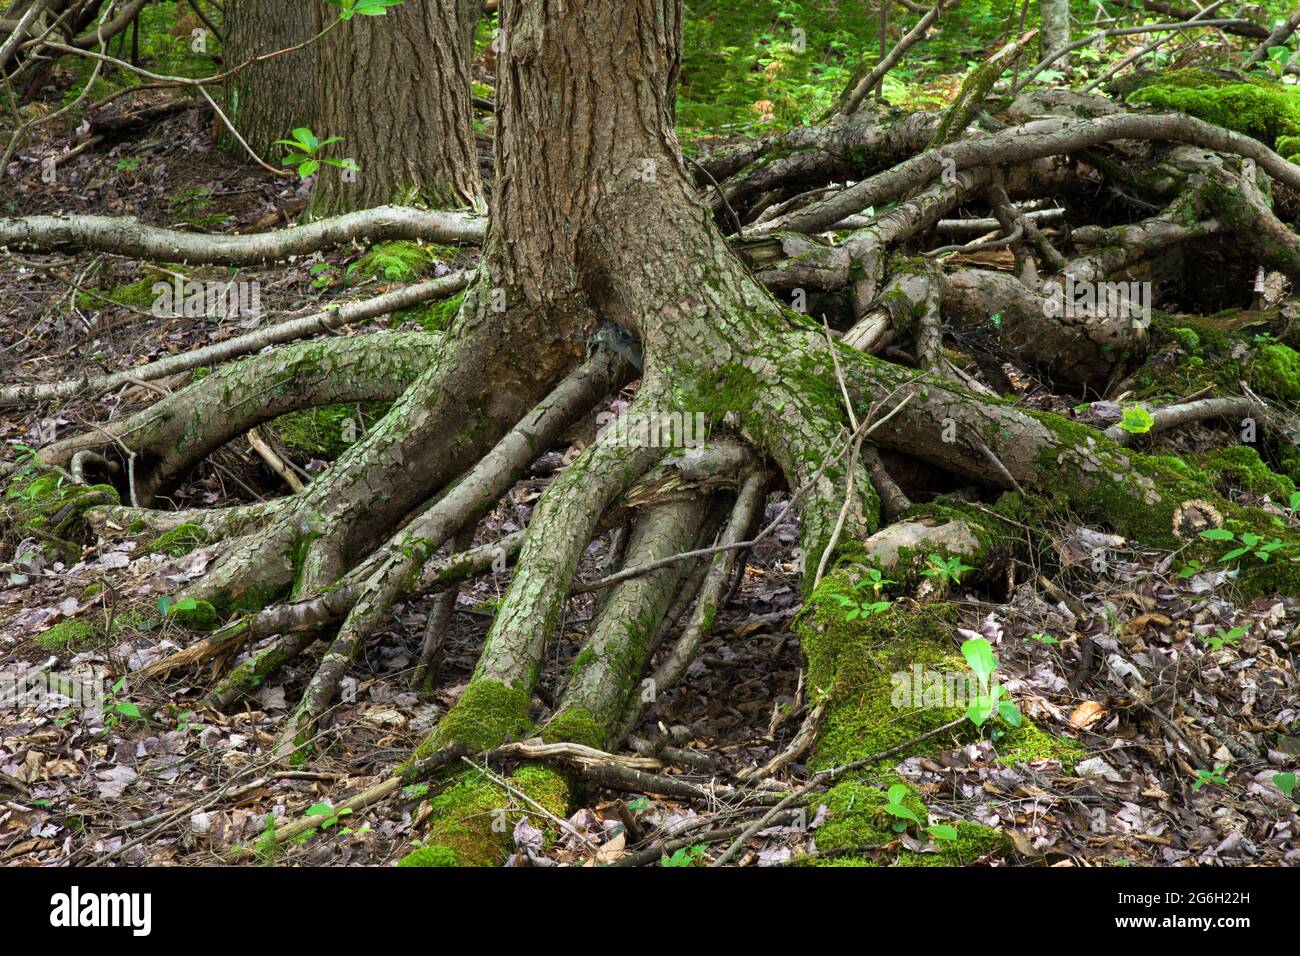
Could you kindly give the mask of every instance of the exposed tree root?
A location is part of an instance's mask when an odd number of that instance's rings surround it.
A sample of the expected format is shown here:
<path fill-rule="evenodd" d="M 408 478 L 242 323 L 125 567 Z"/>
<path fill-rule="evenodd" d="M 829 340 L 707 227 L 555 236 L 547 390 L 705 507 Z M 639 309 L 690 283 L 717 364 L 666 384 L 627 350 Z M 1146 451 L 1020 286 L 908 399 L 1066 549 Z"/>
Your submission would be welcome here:
<path fill-rule="evenodd" d="M 35 253 L 93 251 L 153 261 L 211 265 L 250 266 L 275 262 L 363 238 L 372 241 L 421 239 L 441 243 L 478 243 L 484 238 L 485 221 L 471 214 L 385 206 L 268 233 L 238 236 L 212 235 L 163 229 L 123 218 L 90 216 L 50 217 L 41 216 L 0 220 L 0 247 Z"/>

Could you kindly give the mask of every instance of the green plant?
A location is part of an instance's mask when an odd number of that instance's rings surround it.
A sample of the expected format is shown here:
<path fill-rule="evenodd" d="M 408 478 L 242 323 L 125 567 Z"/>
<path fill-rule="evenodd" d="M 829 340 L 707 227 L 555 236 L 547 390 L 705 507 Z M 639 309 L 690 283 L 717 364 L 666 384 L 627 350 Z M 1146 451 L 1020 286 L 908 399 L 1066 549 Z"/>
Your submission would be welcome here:
<path fill-rule="evenodd" d="M 353 159 L 338 159 L 324 155 L 321 151 L 328 146 L 342 141 L 342 137 L 334 136 L 321 140 L 308 127 L 300 127 L 292 131 L 292 139 L 282 139 L 274 142 L 289 147 L 289 153 L 281 159 L 282 165 L 297 167 L 300 178 L 305 180 L 314 174 L 323 165 L 356 172 L 359 168 Z"/>
<path fill-rule="evenodd" d="M 938 584 L 949 581 L 954 585 L 959 584 L 961 575 L 968 571 L 974 570 L 974 568 L 963 563 L 959 557 L 945 558 L 937 554 L 928 554 L 927 559 L 927 568 L 921 572 L 923 576 L 932 579 Z"/>
<path fill-rule="evenodd" d="M 700 843 L 689 847 L 676 850 L 672 855 L 662 855 L 660 862 L 661 867 L 690 867 L 695 865 L 703 856 L 706 851 L 706 847 Z"/>
<path fill-rule="evenodd" d="M 1155 426 L 1155 419 L 1146 409 L 1139 405 L 1134 405 L 1124 409 L 1121 419 L 1117 424 L 1118 428 L 1131 434 L 1143 434 L 1148 432 Z"/>
<path fill-rule="evenodd" d="M 322 801 L 305 810 L 305 816 L 321 818 L 320 829 L 328 829 L 336 825 L 342 817 L 353 813 L 352 808 L 342 808 L 336 812 L 328 801 Z"/>
<path fill-rule="evenodd" d="M 1272 782 L 1289 798 L 1294 798 L 1295 791 L 1297 786 L 1297 774 L 1288 772 L 1273 775 Z"/>
<path fill-rule="evenodd" d="M 1276 538 L 1265 543 L 1258 535 L 1244 531 L 1239 538 L 1231 531 L 1220 527 L 1199 532 L 1201 537 L 1207 540 L 1226 542 L 1236 542 L 1239 546 L 1230 550 L 1219 558 L 1220 564 L 1233 561 L 1249 553 L 1254 555 L 1261 562 L 1269 562 L 1271 554 L 1286 546 Z"/>
<path fill-rule="evenodd" d="M 1052 636 L 1041 632 L 1036 632 L 1030 635 L 1026 638 L 1046 645 L 1055 645 L 1060 644 L 1058 640 Z"/>
<path fill-rule="evenodd" d="M 1225 646 L 1235 646 L 1241 637 L 1248 633 L 1250 627 L 1240 626 L 1226 632 L 1220 631 L 1214 636 L 1208 636 L 1201 638 L 1215 651 L 1219 651 Z"/>
<path fill-rule="evenodd" d="M 1196 770 L 1196 779 L 1192 785 L 1193 791 L 1198 791 L 1208 784 L 1212 784 L 1226 786 L 1228 782 L 1223 775 L 1227 768 L 1227 765 L 1220 765 L 1212 771 L 1208 771 L 1201 769 Z"/>
<path fill-rule="evenodd" d="M 900 821 L 892 825 L 896 832 L 901 832 L 905 830 L 909 821 L 920 827 L 922 821 L 916 812 L 903 804 L 909 793 L 908 787 L 903 784 L 896 784 L 891 786 L 887 792 L 885 804 L 882 808 L 884 812 L 896 818 Z"/>
<path fill-rule="evenodd" d="M 982 638 L 973 638 L 962 643 L 961 651 L 975 675 L 981 691 L 968 706 L 965 716 L 979 728 L 995 713 L 1013 727 L 1019 726 L 1022 720 L 1019 710 L 1011 699 L 1003 699 L 1006 692 L 1003 686 L 993 681 L 999 663 L 988 641 Z"/>
<path fill-rule="evenodd" d="M 385 16 L 389 8 L 399 6 L 404 0 L 325 0 L 325 2 L 339 9 L 339 21 L 346 21 L 357 15 L 371 16 Z"/>

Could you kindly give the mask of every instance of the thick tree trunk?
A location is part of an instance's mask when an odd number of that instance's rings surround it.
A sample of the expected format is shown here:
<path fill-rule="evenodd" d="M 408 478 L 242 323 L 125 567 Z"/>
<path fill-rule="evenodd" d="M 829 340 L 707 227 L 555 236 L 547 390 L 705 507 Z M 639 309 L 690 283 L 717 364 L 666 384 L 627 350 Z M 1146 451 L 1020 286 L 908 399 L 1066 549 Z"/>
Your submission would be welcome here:
<path fill-rule="evenodd" d="M 274 162 L 282 150 L 274 141 L 289 137 L 291 130 L 302 126 L 316 128 L 316 93 L 317 47 L 312 45 L 298 51 L 251 64 L 228 81 L 228 115 L 252 150 L 265 160 Z M 282 50 L 308 41 L 318 30 L 320 22 L 315 0 L 228 0 L 225 16 L 224 56 L 228 66 L 237 66 L 252 57 Z M 228 133 L 222 142 L 226 148 L 244 158 L 243 148 Z"/>
<path fill-rule="evenodd" d="M 359 173 L 326 167 L 318 175 L 311 202 L 312 215 L 325 216 L 387 203 L 423 204 L 440 209 L 479 205 L 482 193 L 472 120 L 470 63 L 474 28 L 481 8 L 481 0 L 408 0 L 382 17 L 357 16 L 322 39 L 317 92 L 319 109 L 318 136 L 342 136 L 334 155 L 355 160 Z"/>

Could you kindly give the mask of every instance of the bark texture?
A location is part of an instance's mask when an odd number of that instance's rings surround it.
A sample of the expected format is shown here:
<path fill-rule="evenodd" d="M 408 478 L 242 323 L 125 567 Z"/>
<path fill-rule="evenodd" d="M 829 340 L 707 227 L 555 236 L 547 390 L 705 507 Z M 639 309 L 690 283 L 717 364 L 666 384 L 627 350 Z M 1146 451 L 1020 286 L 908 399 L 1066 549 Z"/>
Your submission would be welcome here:
<path fill-rule="evenodd" d="M 407 0 L 381 17 L 357 16 L 322 38 L 318 76 L 319 135 L 343 137 L 333 148 L 337 156 L 353 159 L 360 168 L 355 174 L 327 166 L 319 171 L 310 204 L 313 215 L 330 215 L 392 202 L 447 208 L 480 205 L 482 193 L 472 119 L 470 60 L 474 28 L 482 4 L 473 0 Z"/>
<path fill-rule="evenodd" d="M 251 64 L 228 81 L 228 116 L 256 154 L 270 162 L 282 150 L 274 141 L 288 137 L 294 127 L 317 127 L 316 85 L 319 51 L 315 44 L 301 50 Z M 320 23 L 316 0 L 228 0 L 225 15 L 226 33 L 224 48 L 226 62 L 233 67 L 253 57 L 282 50 L 306 42 L 318 31 Z M 244 151 L 227 132 L 222 145 L 244 158 Z"/>

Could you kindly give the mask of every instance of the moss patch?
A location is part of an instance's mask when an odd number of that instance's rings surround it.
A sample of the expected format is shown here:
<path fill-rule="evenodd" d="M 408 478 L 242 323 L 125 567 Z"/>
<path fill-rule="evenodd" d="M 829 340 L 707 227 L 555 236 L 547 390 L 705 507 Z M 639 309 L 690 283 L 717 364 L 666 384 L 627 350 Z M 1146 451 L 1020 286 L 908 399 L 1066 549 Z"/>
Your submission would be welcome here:
<path fill-rule="evenodd" d="M 1267 496 L 1285 502 L 1296 489 L 1293 481 L 1288 477 L 1278 474 L 1267 467 L 1253 447 L 1246 445 L 1236 445 L 1219 450 L 1206 457 L 1203 462 L 1204 467 L 1219 477 L 1220 488 L 1234 487 L 1259 497 Z"/>
<path fill-rule="evenodd" d="M 895 605 L 891 610 L 850 621 L 833 595 L 853 594 L 847 569 L 840 569 L 825 578 L 809 598 L 795 623 L 808 665 L 808 678 L 813 695 L 831 694 L 811 764 L 817 770 L 845 764 L 888 750 L 962 716 L 965 711 L 957 707 L 895 706 L 895 674 L 909 679 L 914 668 L 944 673 L 969 672 L 965 661 L 954 649 L 949 638 L 956 617 L 951 605 L 941 604 L 904 608 Z M 944 737 L 888 757 L 890 767 L 913 753 L 928 752 L 952 741 Z M 965 731 L 954 730 L 954 738 L 965 739 L 974 735 L 974 726 Z"/>
<path fill-rule="evenodd" d="M 459 312 L 464 300 L 465 292 L 463 290 L 449 297 L 393 313 L 391 324 L 392 328 L 399 328 L 407 322 L 415 322 L 428 332 L 440 332 L 446 330 Z"/>
<path fill-rule="evenodd" d="M 190 523 L 184 523 L 154 539 L 148 546 L 149 552 L 164 554 L 175 557 L 183 556 L 208 543 L 209 538 L 207 532 L 200 526 Z"/>
<path fill-rule="evenodd" d="M 816 831 L 816 846 L 821 851 L 890 844 L 899 837 L 892 827 L 899 820 L 884 811 L 887 799 L 885 789 L 850 780 L 839 784 L 827 793 L 824 802 L 828 811 L 826 822 Z M 939 853 L 920 853 L 902 849 L 892 863 L 898 866 L 953 866 L 969 864 L 989 855 L 1004 854 L 1012 848 L 1009 838 L 1000 831 L 967 820 L 948 823 L 957 831 L 957 840 L 937 841 Z M 875 866 L 877 861 L 866 856 L 851 854 L 823 861 L 814 859 L 815 865 L 854 866 Z M 910 788 L 902 804 L 924 821 L 928 821 L 928 811 L 918 796 Z"/>
<path fill-rule="evenodd" d="M 363 436 L 366 424 L 378 421 L 391 407 L 386 403 L 362 403 L 359 410 L 357 404 L 348 403 L 324 406 L 282 416 L 267 426 L 283 444 L 294 450 L 309 456 L 334 461 Z"/>
<path fill-rule="evenodd" d="M 453 743 L 463 743 L 477 751 L 493 748 L 510 739 L 517 739 L 532 729 L 529 713 L 531 701 L 527 690 L 509 687 L 495 680 L 474 680 L 415 753 L 417 760 Z"/>
<path fill-rule="evenodd" d="M 1251 366 L 1250 382 L 1260 391 L 1284 401 L 1300 403 L 1300 353 L 1281 343 L 1262 346 Z"/>
<path fill-rule="evenodd" d="M 1202 69 L 1190 68 L 1174 71 L 1146 83 L 1129 97 L 1130 103 L 1142 103 L 1191 115 L 1204 121 L 1254 137 L 1271 146 L 1278 144 L 1279 137 L 1293 137 L 1300 133 L 1300 91 L 1253 77 L 1238 81 Z"/>
<path fill-rule="evenodd" d="M 1067 773 L 1072 773 L 1077 765 L 1087 755 L 1087 750 L 1081 744 L 1067 737 L 1054 735 L 1042 729 L 1029 720 L 1024 718 L 1019 727 L 1011 729 L 996 745 L 999 762 L 1010 765 L 1041 760 L 1055 760 L 1060 762 Z"/>
<path fill-rule="evenodd" d="M 85 619 L 64 620 L 36 637 L 35 642 L 42 647 L 54 650 L 80 650 L 98 645 L 103 642 L 103 635 L 100 629 Z"/>
<path fill-rule="evenodd" d="M 527 816 L 531 824 L 553 838 L 548 831 L 548 821 L 531 806 L 477 771 L 469 771 L 454 778 L 450 786 L 433 800 L 426 845 L 405 858 L 400 865 L 417 866 L 499 866 L 508 855 L 514 827 L 518 820 Z M 568 815 L 569 787 L 564 775 L 544 767 L 528 765 L 519 769 L 509 780 L 510 789 L 525 795 L 561 820 Z"/>

